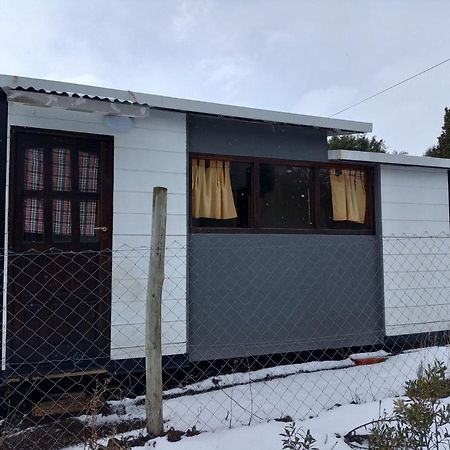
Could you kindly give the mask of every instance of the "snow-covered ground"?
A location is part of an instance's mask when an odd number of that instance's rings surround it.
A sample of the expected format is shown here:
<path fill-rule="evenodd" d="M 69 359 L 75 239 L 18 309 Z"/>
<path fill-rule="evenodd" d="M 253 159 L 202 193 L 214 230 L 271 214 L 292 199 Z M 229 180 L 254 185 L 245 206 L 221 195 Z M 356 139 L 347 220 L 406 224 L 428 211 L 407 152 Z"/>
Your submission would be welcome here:
<path fill-rule="evenodd" d="M 245 450 L 253 449 L 264 450 L 282 450 L 282 439 L 280 435 L 288 424 L 274 421 L 248 426 L 203 433 L 193 437 L 183 437 L 179 442 L 170 442 L 164 437 L 149 441 L 145 446 L 135 446 L 132 450 L 149 450 L 153 448 L 163 450 Z M 373 402 L 357 405 L 348 405 L 337 407 L 329 411 L 324 411 L 317 417 L 296 422 L 296 427 L 304 432 L 309 429 L 316 442 L 314 446 L 321 450 L 352 450 L 345 442 L 344 437 L 350 430 L 376 419 L 384 412 L 391 413 L 395 398 L 389 398 L 382 401 Z M 125 433 L 120 436 L 137 436 L 141 430 L 129 433 Z M 84 447 L 72 447 L 66 450 L 80 450 Z M 450 403 L 450 398 L 443 399 L 443 403 Z M 106 439 L 101 442 L 106 444 Z"/>
<path fill-rule="evenodd" d="M 378 417 L 382 409 L 391 410 L 393 397 L 404 395 L 405 381 L 416 378 L 422 368 L 438 359 L 450 368 L 450 347 L 432 347 L 389 357 L 386 361 L 374 365 L 356 366 L 349 360 L 337 362 L 311 363 L 278 367 L 250 373 L 240 373 L 217 377 L 181 389 L 166 391 L 165 395 L 180 395 L 164 401 L 165 426 L 185 431 L 195 425 L 196 429 L 207 432 L 194 437 L 184 437 L 179 443 L 171 443 L 163 438 L 153 441 L 146 447 L 151 449 L 155 441 L 156 448 L 191 449 L 274 449 L 281 448 L 280 434 L 286 425 L 273 419 L 290 416 L 304 429 L 310 428 L 317 441 L 317 445 L 321 450 L 350 448 L 336 434 L 342 436 L 352 429 Z M 99 424 L 113 424 L 125 420 L 144 419 L 144 409 L 141 399 L 127 399 L 110 403 L 115 413 L 98 419 Z M 87 416 L 79 420 L 90 420 Z"/>
<path fill-rule="evenodd" d="M 246 450 L 250 449 L 267 450 L 282 450 L 282 439 L 280 435 L 288 423 L 272 422 L 251 426 L 206 433 L 190 438 L 184 437 L 181 441 L 174 443 L 169 442 L 164 438 L 157 439 L 155 449 L 190 450 Z M 297 422 L 296 426 L 304 431 L 309 429 L 316 440 L 315 446 L 322 450 L 349 450 L 350 448 L 344 441 L 343 436 L 350 430 L 362 424 L 370 421 L 378 417 L 380 406 L 379 402 L 372 402 L 364 405 L 346 405 L 323 413 L 315 418 Z M 382 407 L 387 411 L 392 412 L 393 399 L 388 399 L 382 402 Z M 148 443 L 146 449 L 152 448 L 153 443 Z M 145 447 L 136 447 L 132 450 L 145 449 Z"/>

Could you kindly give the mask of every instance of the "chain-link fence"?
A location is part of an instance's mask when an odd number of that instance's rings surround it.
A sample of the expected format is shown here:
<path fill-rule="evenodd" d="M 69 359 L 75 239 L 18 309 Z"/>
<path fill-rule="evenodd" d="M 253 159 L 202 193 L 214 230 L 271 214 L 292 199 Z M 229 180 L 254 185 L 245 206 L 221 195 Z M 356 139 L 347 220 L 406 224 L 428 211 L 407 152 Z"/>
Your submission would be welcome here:
<path fill-rule="evenodd" d="M 303 419 L 342 405 L 374 401 L 403 394 L 406 381 L 415 378 L 426 365 L 436 360 L 449 364 L 448 336 L 450 329 L 450 237 L 392 237 L 381 240 L 375 236 L 241 235 L 199 234 L 190 236 L 189 247 L 171 240 L 166 247 L 162 313 L 163 406 L 165 427 L 189 434 L 274 420 Z M 145 306 L 150 248 L 121 247 L 112 251 L 30 251 L 22 253 L 6 252 L 4 258 L 1 352 L 1 426 L 0 449 L 35 449 L 92 448 L 112 435 L 126 439 L 129 447 L 145 442 Z"/>

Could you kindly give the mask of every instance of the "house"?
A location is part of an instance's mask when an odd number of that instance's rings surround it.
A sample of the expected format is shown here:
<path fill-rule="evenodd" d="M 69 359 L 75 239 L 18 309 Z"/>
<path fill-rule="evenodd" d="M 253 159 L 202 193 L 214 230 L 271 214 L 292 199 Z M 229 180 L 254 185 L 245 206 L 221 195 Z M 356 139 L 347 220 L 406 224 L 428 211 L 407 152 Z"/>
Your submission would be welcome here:
<path fill-rule="evenodd" d="M 53 371 L 82 369 L 95 364 L 114 370 L 142 367 L 147 258 L 121 258 L 119 248 L 139 249 L 150 245 L 151 191 L 157 185 L 168 187 L 167 247 L 177 249 L 177 267 L 166 266 L 166 278 L 178 280 L 169 288 L 172 298 L 163 298 L 163 352 L 165 364 L 313 350 L 383 344 L 388 338 L 427 334 L 450 329 L 450 307 L 421 294 L 399 274 L 397 250 L 390 237 L 398 236 L 407 247 L 413 236 L 427 238 L 427 247 L 449 231 L 448 161 L 431 158 L 327 150 L 328 135 L 371 132 L 372 124 L 187 100 L 59 82 L 0 75 L 0 213 L 6 225 L 0 239 L 4 260 L 1 357 L 3 373 L 29 372 L 46 364 Z M 426 285 L 426 289 L 448 298 L 448 284 Z M 428 255 L 415 252 L 404 256 L 413 265 Z M 433 263 L 420 276 L 435 275 Z M 112 262 L 104 255 L 112 250 Z M 442 276 L 449 277 L 448 264 Z"/>

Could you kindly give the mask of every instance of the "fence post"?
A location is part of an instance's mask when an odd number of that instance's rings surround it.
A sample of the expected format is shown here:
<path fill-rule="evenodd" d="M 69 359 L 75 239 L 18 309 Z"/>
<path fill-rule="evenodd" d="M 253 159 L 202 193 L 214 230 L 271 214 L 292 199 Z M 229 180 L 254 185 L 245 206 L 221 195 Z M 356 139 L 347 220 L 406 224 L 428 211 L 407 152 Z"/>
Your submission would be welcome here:
<path fill-rule="evenodd" d="M 145 346 L 146 378 L 146 395 L 145 400 L 147 432 L 158 437 L 164 433 L 162 399 L 162 360 L 161 337 L 161 301 L 164 276 L 164 265 L 167 211 L 167 189 L 163 187 L 154 187 L 153 194 L 151 243 L 146 304 L 146 323 Z"/>

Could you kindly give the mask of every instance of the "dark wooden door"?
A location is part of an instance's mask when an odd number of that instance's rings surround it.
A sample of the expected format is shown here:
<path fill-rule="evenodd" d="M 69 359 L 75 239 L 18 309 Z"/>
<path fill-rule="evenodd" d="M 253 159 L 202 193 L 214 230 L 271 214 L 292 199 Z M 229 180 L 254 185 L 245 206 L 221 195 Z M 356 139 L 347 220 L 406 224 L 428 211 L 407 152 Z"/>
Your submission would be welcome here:
<path fill-rule="evenodd" d="M 110 347 L 111 266 L 113 163 L 113 141 L 107 137 L 17 128 L 13 128 L 11 144 L 10 199 L 10 240 L 8 262 L 7 361 L 9 365 L 47 363 L 61 365 L 89 366 L 93 361 L 109 357 Z"/>

